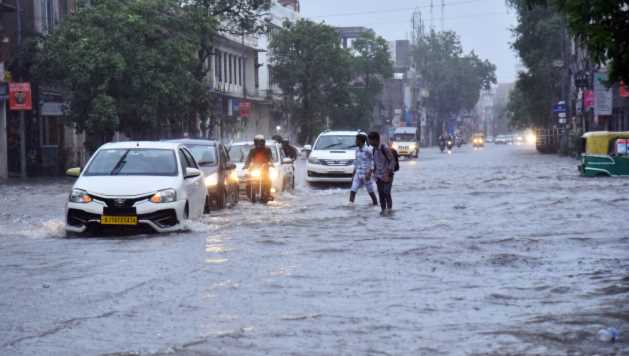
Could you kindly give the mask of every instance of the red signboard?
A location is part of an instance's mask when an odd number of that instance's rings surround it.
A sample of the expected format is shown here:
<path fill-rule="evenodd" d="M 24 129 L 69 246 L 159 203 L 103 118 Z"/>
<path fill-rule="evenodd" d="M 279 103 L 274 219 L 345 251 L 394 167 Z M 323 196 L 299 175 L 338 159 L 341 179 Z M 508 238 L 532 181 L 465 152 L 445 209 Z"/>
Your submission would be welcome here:
<path fill-rule="evenodd" d="M 251 102 L 246 101 L 242 101 L 241 103 L 240 101 L 240 117 L 248 117 L 251 113 Z"/>
<path fill-rule="evenodd" d="M 32 110 L 32 100 L 30 83 L 9 83 L 9 109 L 13 111 L 25 111 Z"/>
<path fill-rule="evenodd" d="M 620 91 L 619 95 L 622 97 L 629 97 L 629 86 L 625 85 L 625 83 L 621 81 L 620 84 Z"/>
<path fill-rule="evenodd" d="M 583 98 L 584 104 L 583 102 L 584 110 L 584 111 L 588 111 L 593 107 L 594 103 L 594 95 L 592 90 L 588 90 L 584 92 Z"/>

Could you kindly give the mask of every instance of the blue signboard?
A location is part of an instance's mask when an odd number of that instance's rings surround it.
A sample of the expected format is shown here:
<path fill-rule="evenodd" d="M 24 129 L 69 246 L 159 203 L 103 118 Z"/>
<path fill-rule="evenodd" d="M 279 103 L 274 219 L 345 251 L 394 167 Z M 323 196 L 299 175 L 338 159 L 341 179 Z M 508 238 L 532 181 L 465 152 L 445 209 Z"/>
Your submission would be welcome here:
<path fill-rule="evenodd" d="M 561 101 L 554 105 L 553 110 L 554 113 L 563 113 L 567 112 L 567 107 L 565 103 L 566 102 Z"/>

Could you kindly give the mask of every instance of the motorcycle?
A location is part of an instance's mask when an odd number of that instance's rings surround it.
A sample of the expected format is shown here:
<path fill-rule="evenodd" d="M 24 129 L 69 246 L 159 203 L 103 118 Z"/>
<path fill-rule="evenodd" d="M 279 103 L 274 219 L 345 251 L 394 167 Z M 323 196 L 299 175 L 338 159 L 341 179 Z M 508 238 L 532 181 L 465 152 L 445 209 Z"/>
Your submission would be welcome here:
<path fill-rule="evenodd" d="M 439 142 L 439 146 L 441 153 L 444 153 L 446 146 L 446 142 L 442 140 Z"/>
<path fill-rule="evenodd" d="M 272 200 L 270 184 L 265 184 L 264 180 L 269 180 L 268 164 L 264 164 L 264 165 L 251 168 L 246 171 L 246 190 L 247 196 L 252 203 L 256 203 L 258 201 L 265 203 Z"/>
<path fill-rule="evenodd" d="M 451 139 L 448 139 L 447 144 L 448 153 L 451 154 L 453 149 L 454 143 Z"/>

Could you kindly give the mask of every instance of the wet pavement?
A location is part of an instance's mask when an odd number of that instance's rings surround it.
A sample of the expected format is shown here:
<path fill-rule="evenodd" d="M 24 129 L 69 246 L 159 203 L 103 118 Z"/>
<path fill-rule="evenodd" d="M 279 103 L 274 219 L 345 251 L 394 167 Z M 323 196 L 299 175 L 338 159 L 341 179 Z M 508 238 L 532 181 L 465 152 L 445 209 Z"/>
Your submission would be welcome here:
<path fill-rule="evenodd" d="M 356 206 L 347 206 L 347 189 L 310 188 L 301 183 L 295 194 L 287 194 L 267 207 L 245 203 L 190 224 L 190 233 L 131 237 L 65 239 L 63 231 L 63 205 L 72 181 L 41 181 L 0 186 L 0 355 L 479 355 L 629 355 L 629 179 L 587 179 L 578 177 L 575 159 L 539 155 L 527 147 L 490 146 L 479 152 L 465 146 L 450 156 L 431 149 L 421 153 L 420 161 L 402 162 L 394 187 L 394 216 L 382 219 L 368 204 L 369 197 L 361 191 Z M 619 328 L 622 336 L 616 344 L 598 341 L 597 332 L 608 325 Z"/>

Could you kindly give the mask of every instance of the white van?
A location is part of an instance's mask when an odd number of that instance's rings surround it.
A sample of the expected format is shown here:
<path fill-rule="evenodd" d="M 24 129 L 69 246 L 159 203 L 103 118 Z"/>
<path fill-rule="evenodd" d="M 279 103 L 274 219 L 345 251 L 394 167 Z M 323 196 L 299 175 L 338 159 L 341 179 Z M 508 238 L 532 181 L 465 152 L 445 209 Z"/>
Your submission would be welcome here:
<path fill-rule="evenodd" d="M 417 135 L 417 128 L 413 127 L 400 127 L 395 129 L 394 135 L 391 139 L 391 144 L 392 148 L 396 150 L 400 156 L 411 157 L 417 158 L 419 153 L 419 141 Z"/>
<path fill-rule="evenodd" d="M 306 170 L 306 181 L 310 183 L 351 183 L 353 177 L 356 142 L 356 137 L 359 131 L 327 131 L 320 134 L 310 152 Z"/>

